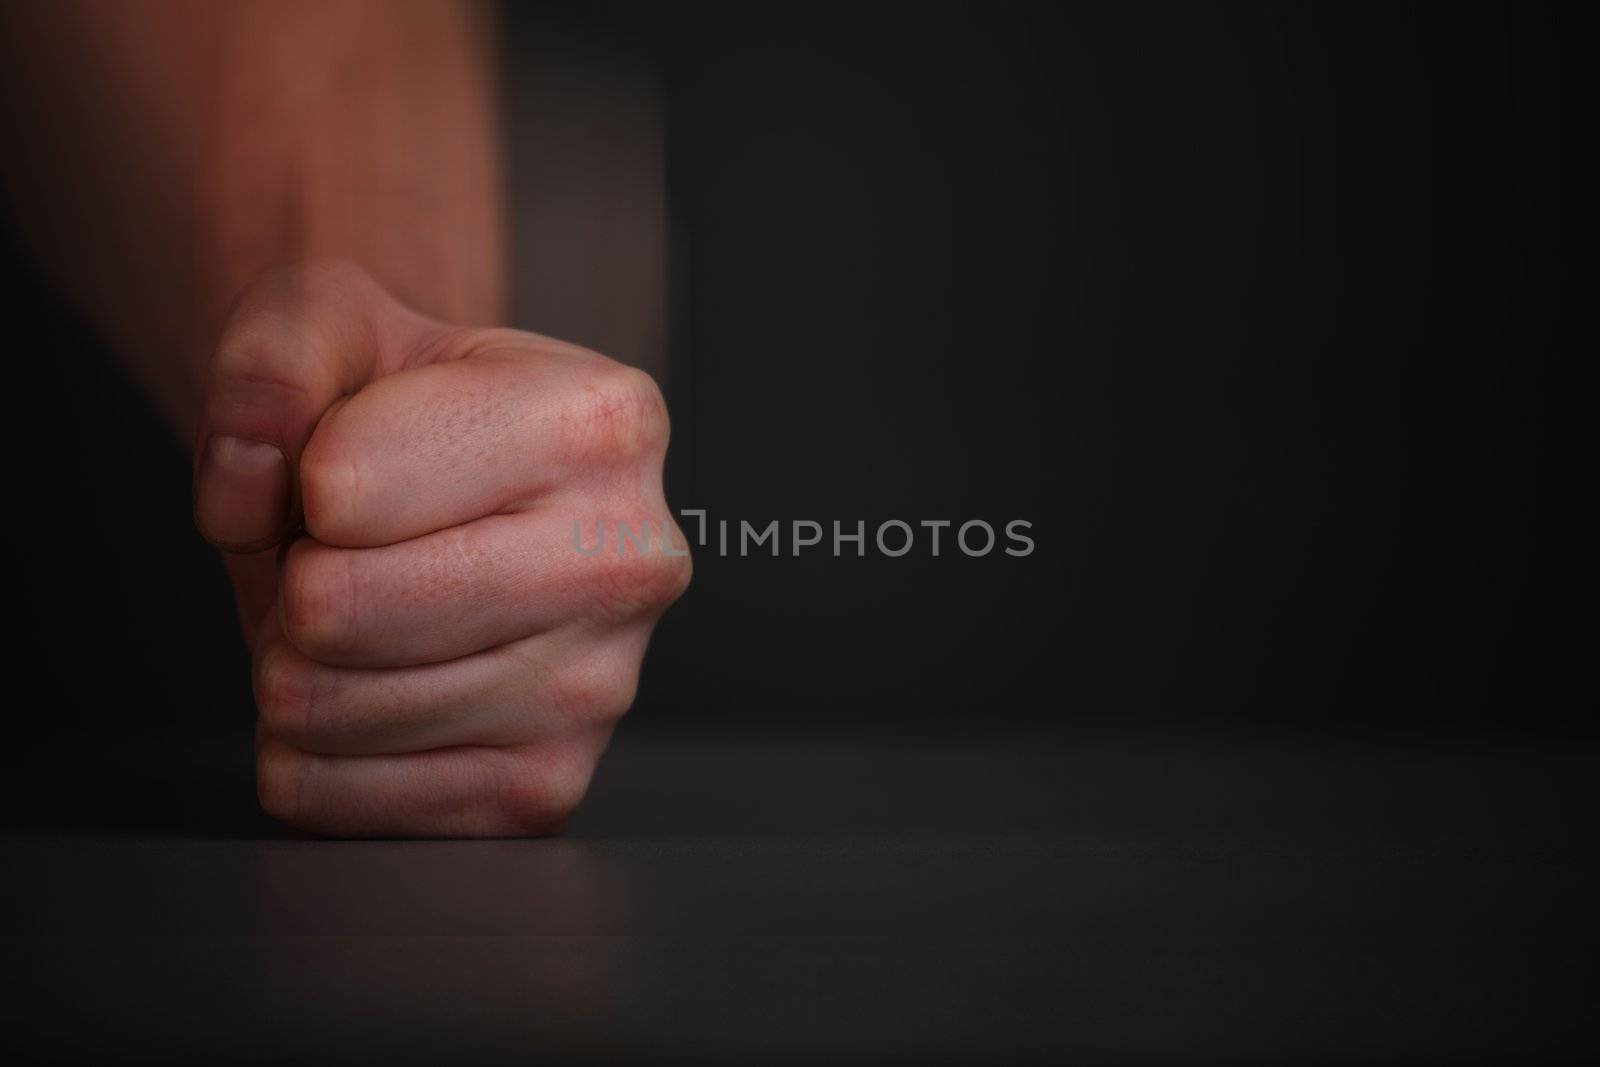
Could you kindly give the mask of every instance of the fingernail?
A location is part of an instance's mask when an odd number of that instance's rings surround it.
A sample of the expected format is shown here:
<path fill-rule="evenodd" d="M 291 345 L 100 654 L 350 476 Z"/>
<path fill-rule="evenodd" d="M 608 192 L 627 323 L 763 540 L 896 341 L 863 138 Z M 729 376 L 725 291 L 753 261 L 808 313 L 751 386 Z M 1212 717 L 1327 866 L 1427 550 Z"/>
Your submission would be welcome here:
<path fill-rule="evenodd" d="M 226 435 L 214 435 L 209 439 L 197 470 L 195 498 L 195 521 L 203 536 L 221 547 L 264 548 L 282 534 L 287 521 L 289 500 L 289 471 L 283 452 L 269 443 Z"/>

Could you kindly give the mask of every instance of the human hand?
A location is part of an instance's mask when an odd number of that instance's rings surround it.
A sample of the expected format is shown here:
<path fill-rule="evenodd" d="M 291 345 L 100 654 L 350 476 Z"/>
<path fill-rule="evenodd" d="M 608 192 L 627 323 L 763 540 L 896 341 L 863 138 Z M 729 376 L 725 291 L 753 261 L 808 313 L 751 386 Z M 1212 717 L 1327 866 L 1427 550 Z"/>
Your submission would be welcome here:
<path fill-rule="evenodd" d="M 669 428 L 662 397 L 650 376 L 578 347 L 526 332 L 446 326 L 403 307 L 362 270 L 344 263 L 320 263 L 273 273 L 250 289 L 233 312 L 207 372 L 195 454 L 195 518 L 203 536 L 223 550 L 250 645 L 258 710 L 257 777 L 261 803 L 270 814 L 304 829 L 337 836 L 517 836 L 555 831 L 579 803 L 616 719 L 631 705 L 645 648 L 656 620 L 690 580 L 685 540 L 672 523 L 660 481 Z M 648 551 L 618 543 L 590 556 L 575 550 L 574 522 L 581 522 L 587 552 L 595 523 L 651 529 Z"/>

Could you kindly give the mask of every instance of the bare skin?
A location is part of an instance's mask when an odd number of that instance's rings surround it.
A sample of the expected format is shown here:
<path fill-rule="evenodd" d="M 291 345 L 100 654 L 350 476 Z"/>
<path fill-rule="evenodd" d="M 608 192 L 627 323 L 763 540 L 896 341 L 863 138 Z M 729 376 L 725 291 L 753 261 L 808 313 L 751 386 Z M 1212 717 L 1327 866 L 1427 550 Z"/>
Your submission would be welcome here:
<path fill-rule="evenodd" d="M 504 315 L 504 227 L 489 27 L 483 10 L 463 3 L 248 3 L 6 7 L 10 94 L 51 104 L 21 109 L 4 131 L 12 156 L 32 163 L 8 184 L 17 218 L 43 264 L 128 360 L 170 420 L 195 442 L 195 523 L 224 554 L 252 658 L 259 713 L 257 783 L 266 810 L 308 831 L 351 836 L 503 836 L 551 832 L 576 808 L 615 722 L 632 701 L 651 628 L 689 581 L 688 559 L 659 552 L 575 552 L 571 526 L 649 521 L 681 545 L 660 485 L 669 424 L 651 377 L 577 346 L 493 325 Z"/>

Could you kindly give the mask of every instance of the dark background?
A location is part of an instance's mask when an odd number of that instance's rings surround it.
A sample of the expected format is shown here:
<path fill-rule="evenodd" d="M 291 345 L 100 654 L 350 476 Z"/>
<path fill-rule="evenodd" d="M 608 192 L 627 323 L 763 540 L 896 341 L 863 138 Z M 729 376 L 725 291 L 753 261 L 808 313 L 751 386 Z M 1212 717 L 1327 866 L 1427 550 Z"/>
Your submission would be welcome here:
<path fill-rule="evenodd" d="M 512 9 L 507 62 L 544 26 L 643 58 L 658 71 L 666 99 L 673 258 L 670 501 L 732 521 L 861 520 L 1031 520 L 1038 549 L 1027 559 L 945 553 L 886 557 L 721 558 L 700 550 L 694 588 L 661 624 L 631 727 L 801 722 L 824 729 L 1004 731 L 1040 723 L 1190 730 L 1591 735 L 1593 360 L 1572 320 L 1576 263 L 1588 244 L 1576 220 L 1574 54 L 1591 43 L 1583 10 L 1522 5 L 1435 8 L 1271 5 L 874 9 Z M 248 728 L 247 666 L 221 570 L 188 523 L 188 460 L 103 350 L 9 252 L 4 258 L 10 349 L 13 720 L 24 741 L 55 747 L 159 729 Z M 38 747 L 19 742 L 13 754 L 35 766 Z"/>
<path fill-rule="evenodd" d="M 684 714 L 862 716 L 984 725 L 1013 718 L 1361 730 L 1425 727 L 1589 730 L 1592 546 L 1593 362 L 1571 342 L 1572 220 L 1566 213 L 1566 51 L 1587 38 L 1567 12 L 1525 7 L 1100 6 L 709 16 L 678 30 L 668 62 L 672 191 L 684 234 L 676 498 L 735 518 L 1032 519 L 1039 548 L 1029 559 L 702 560 L 696 589 L 664 631 L 652 662 L 654 703 Z"/>

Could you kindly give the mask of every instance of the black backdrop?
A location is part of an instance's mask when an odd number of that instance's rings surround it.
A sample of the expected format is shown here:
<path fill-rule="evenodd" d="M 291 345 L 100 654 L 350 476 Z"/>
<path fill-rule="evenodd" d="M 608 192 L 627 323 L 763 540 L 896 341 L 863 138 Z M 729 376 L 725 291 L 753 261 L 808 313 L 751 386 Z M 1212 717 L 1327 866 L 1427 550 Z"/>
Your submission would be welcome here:
<path fill-rule="evenodd" d="M 725 558 L 700 551 L 694 588 L 664 621 L 650 656 L 635 727 L 800 719 L 841 729 L 994 729 L 1043 721 L 1151 728 L 1591 733 L 1593 366 L 1572 318 L 1582 240 L 1570 162 L 1581 122 L 1568 84 L 1591 36 L 1582 8 L 1267 6 L 701 9 L 663 14 L 613 7 L 542 15 L 655 63 L 667 92 L 673 243 L 670 500 L 733 521 L 1031 520 L 1037 549 L 1029 558 L 932 556 Z M 188 525 L 188 461 L 104 353 L 8 253 L 12 459 L 14 756 L 32 767 L 91 739 L 170 726 L 245 728 L 250 716 L 246 663 L 220 569 Z M 511 18 L 510 56 L 537 18 Z"/>

